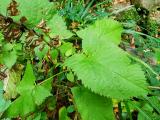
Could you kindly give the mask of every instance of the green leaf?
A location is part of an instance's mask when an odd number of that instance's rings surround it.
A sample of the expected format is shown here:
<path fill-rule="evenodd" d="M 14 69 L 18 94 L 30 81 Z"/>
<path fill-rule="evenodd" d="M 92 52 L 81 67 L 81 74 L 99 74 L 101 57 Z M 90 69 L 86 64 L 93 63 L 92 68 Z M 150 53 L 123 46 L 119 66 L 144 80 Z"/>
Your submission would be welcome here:
<path fill-rule="evenodd" d="M 131 60 L 128 57 L 126 53 L 117 46 L 118 42 L 116 41 L 120 41 L 119 35 L 120 36 L 121 35 L 121 31 L 119 29 L 119 23 L 118 26 L 116 21 L 114 24 L 114 21 L 104 19 L 96 22 L 96 24 L 92 25 L 85 29 L 79 32 L 78 32 L 81 38 L 83 38 L 82 45 L 84 53 L 76 54 L 66 60 L 64 65 L 68 66 L 70 68 L 75 72 L 79 79 L 81 79 L 83 84 L 94 92 L 107 97 L 124 99 L 129 98 L 133 96 L 142 96 L 147 94 L 147 85 L 144 73 L 141 68 L 140 65 L 136 64 L 131 64 Z M 113 37 L 113 38 L 110 36 L 119 36 L 117 37 Z M 98 37 L 94 36 L 95 33 Z M 113 27 L 112 29 L 112 24 L 110 23 L 113 23 Z M 104 27 L 104 25 L 107 25 L 105 28 Z M 108 25 L 107 31 L 106 29 Z M 97 33 L 94 32 L 96 31 Z"/>
<path fill-rule="evenodd" d="M 80 113 L 83 120 L 114 120 L 113 108 L 111 99 L 101 96 L 97 95 L 98 94 L 93 93 L 87 89 L 83 87 L 75 87 L 71 89 L 73 90 L 72 91 L 75 102 L 77 108 L 79 113 Z"/>
<path fill-rule="evenodd" d="M 13 49 L 14 45 L 10 43 L 6 43 L 5 45 L 4 43 L 2 50 L 5 51 L 11 51 Z"/>
<path fill-rule="evenodd" d="M 49 91 L 53 90 L 52 89 L 52 85 L 53 77 L 51 77 L 47 79 L 40 83 L 39 85 L 43 87 Z"/>
<path fill-rule="evenodd" d="M 15 117 L 19 115 L 22 116 L 24 116 L 31 112 L 33 112 L 35 110 L 35 106 L 38 105 L 42 104 L 46 97 L 51 96 L 50 89 L 51 91 L 51 82 L 52 78 L 51 80 L 50 78 L 46 80 L 45 79 L 43 83 L 36 85 L 35 82 L 36 79 L 34 75 L 32 66 L 28 61 L 24 75 L 22 80 L 18 86 L 17 89 L 20 95 L 14 102 L 13 101 L 11 105 L 8 109 L 6 113 L 8 117 Z"/>
<path fill-rule="evenodd" d="M 155 96 L 151 96 L 153 97 L 145 97 L 145 99 L 156 111 L 157 109 L 157 111 L 160 115 L 160 102 L 159 97 Z"/>
<path fill-rule="evenodd" d="M 6 101 L 3 96 L 3 84 L 1 80 L 0 83 L 0 118 L 2 114 L 10 105 L 11 103 L 11 101 Z"/>
<path fill-rule="evenodd" d="M 31 92 L 26 92 L 26 93 L 19 97 L 14 101 L 12 103 L 8 109 L 7 108 L 6 115 L 7 117 L 14 118 L 18 116 L 18 115 L 23 116 L 24 116 L 30 112 L 34 111 L 35 109 L 35 104 L 31 94 L 29 93 Z"/>
<path fill-rule="evenodd" d="M 148 112 L 143 109 L 145 108 L 146 109 L 145 107 L 147 107 L 147 111 L 149 109 L 150 109 L 149 112 L 152 108 L 151 107 L 147 105 L 148 106 L 144 106 L 144 107 L 138 105 L 134 102 L 130 102 L 132 101 L 129 102 L 130 106 L 132 106 L 137 109 L 139 113 L 138 118 L 138 120 L 153 120 L 152 117 L 152 115 L 148 113 Z"/>
<path fill-rule="evenodd" d="M 48 45 L 44 45 L 43 47 L 42 43 L 40 46 L 35 47 L 34 52 L 35 50 L 35 54 L 40 60 L 44 58 L 47 53 L 48 53 L 49 47 Z M 41 51 L 41 49 L 42 49 L 42 50 Z"/>
<path fill-rule="evenodd" d="M 155 120 L 157 119 L 153 119 L 152 113 L 153 114 L 152 112 L 148 112 L 148 111 L 141 110 L 139 114 L 138 115 L 138 119 L 136 120 Z"/>
<path fill-rule="evenodd" d="M 155 57 L 159 64 L 160 62 L 160 49 L 156 48 L 158 49 L 154 49 L 155 53 Z"/>
<path fill-rule="evenodd" d="M 35 76 L 33 72 L 32 66 L 28 61 L 26 68 L 22 81 L 20 83 L 17 88 L 18 91 L 21 95 L 27 93 L 25 92 L 29 92 L 32 91 L 35 86 L 35 80 L 36 80 Z"/>
<path fill-rule="evenodd" d="M 63 108 L 60 108 L 59 113 L 59 120 L 70 120 L 70 119 L 67 115 L 67 109 L 65 107 L 61 107 Z"/>
<path fill-rule="evenodd" d="M 47 108 L 51 111 L 53 111 L 56 107 L 56 96 L 52 96 L 48 98 L 47 101 Z"/>
<path fill-rule="evenodd" d="M 66 76 L 67 78 L 70 82 L 74 82 L 74 74 L 71 72 L 69 72 L 69 74 L 68 72 Z"/>
<path fill-rule="evenodd" d="M 66 42 L 65 42 L 57 49 L 59 49 L 62 56 L 67 56 L 67 57 L 71 55 L 75 52 L 75 50 L 72 43 Z"/>
<path fill-rule="evenodd" d="M 1 0 L 0 3 L 0 13 L 5 16 L 7 15 L 7 7 L 11 1 L 12 0 Z"/>
<path fill-rule="evenodd" d="M 16 0 L 16 1 L 18 5 L 19 15 L 17 16 L 12 16 L 12 18 L 18 22 L 19 22 L 20 18 L 22 17 L 26 17 L 27 21 L 26 20 L 25 25 L 27 25 L 27 27 L 31 27 L 32 28 L 39 24 L 40 23 L 42 19 L 47 20 L 49 20 L 52 16 L 55 11 L 53 4 L 53 2 L 51 3 L 47 0 Z M 0 13 L 5 16 L 7 15 L 7 7 L 8 7 L 10 2 L 12 1 L 10 0 L 0 0 Z"/>
<path fill-rule="evenodd" d="M 41 120 L 45 120 L 48 119 L 47 113 L 46 112 L 42 112 L 41 115 Z"/>
<path fill-rule="evenodd" d="M 74 105 L 71 105 L 67 107 L 67 112 L 70 113 L 71 113 L 75 111 Z"/>
<path fill-rule="evenodd" d="M 96 24 L 91 25 L 84 29 L 77 32 L 78 36 L 82 38 L 83 40 L 82 45 L 84 50 L 86 50 L 86 51 L 93 48 L 94 49 L 99 46 L 96 45 L 102 45 L 105 40 L 105 43 L 110 41 L 116 44 L 117 46 L 120 43 L 121 39 L 121 33 L 123 29 L 122 30 L 122 25 L 116 21 L 115 21 L 111 19 L 103 18 L 105 19 L 99 20 L 98 20 L 94 23 Z"/>
<path fill-rule="evenodd" d="M 58 56 L 58 54 L 59 54 L 57 49 L 52 49 L 50 52 L 50 53 L 52 60 L 56 60 Z"/>
<path fill-rule="evenodd" d="M 21 43 L 17 43 L 16 45 L 15 43 L 14 50 L 15 50 L 19 52 L 21 51 L 23 46 L 22 45 Z"/>
<path fill-rule="evenodd" d="M 3 52 L 3 62 L 9 69 L 13 67 L 12 66 L 16 63 L 17 58 L 16 51 L 14 50 L 9 52 L 7 51 L 8 52 Z"/>
<path fill-rule="evenodd" d="M 43 87 L 39 85 L 37 85 L 33 91 L 32 95 L 36 104 L 38 105 L 42 104 L 42 102 L 47 98 L 45 97 L 51 96 L 51 95 L 50 91 L 49 91 Z"/>
<path fill-rule="evenodd" d="M 52 79 L 50 78 L 46 80 L 43 80 L 45 81 L 41 84 L 36 85 L 35 82 L 36 79 L 34 74 L 33 71 L 32 67 L 30 63 L 27 63 L 27 65 L 25 73 L 21 82 L 18 87 L 18 92 L 22 95 L 26 93 L 27 92 L 31 92 L 31 93 L 34 98 L 36 104 L 39 105 L 43 102 L 45 98 L 51 95 L 50 92 L 52 87 L 51 84 Z"/>
<path fill-rule="evenodd" d="M 51 38 L 54 38 L 58 36 L 58 37 L 60 40 L 63 39 L 67 39 L 71 37 L 72 37 L 73 34 L 68 30 L 67 29 L 66 25 L 62 17 L 57 14 L 56 14 L 51 18 L 53 19 L 50 19 L 47 23 L 47 25 L 50 29 L 50 33 L 49 34 Z"/>

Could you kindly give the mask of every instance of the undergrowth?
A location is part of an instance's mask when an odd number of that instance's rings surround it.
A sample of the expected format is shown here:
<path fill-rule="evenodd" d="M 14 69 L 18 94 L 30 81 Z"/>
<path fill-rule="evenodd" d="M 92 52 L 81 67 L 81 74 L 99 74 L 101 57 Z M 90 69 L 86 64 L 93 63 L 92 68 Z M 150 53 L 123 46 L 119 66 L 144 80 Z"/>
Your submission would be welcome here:
<path fill-rule="evenodd" d="M 108 0 L 104 1 L 93 1 L 95 0 L 87 1 L 79 0 L 75 1 L 69 0 L 65 1 L 31 0 L 0 0 L 0 80 L 0 117 L 4 120 L 16 119 L 33 120 L 46 120 L 51 119 L 58 120 L 112 120 L 116 119 L 121 120 L 160 120 L 159 91 L 160 54 L 159 43 L 159 25 L 154 21 L 147 20 L 147 25 L 138 24 L 143 21 L 143 17 L 134 8 L 134 14 L 138 15 L 137 19 L 132 19 L 133 15 L 126 17 L 126 16 L 114 19 L 116 17 L 111 13 L 112 1 Z"/>

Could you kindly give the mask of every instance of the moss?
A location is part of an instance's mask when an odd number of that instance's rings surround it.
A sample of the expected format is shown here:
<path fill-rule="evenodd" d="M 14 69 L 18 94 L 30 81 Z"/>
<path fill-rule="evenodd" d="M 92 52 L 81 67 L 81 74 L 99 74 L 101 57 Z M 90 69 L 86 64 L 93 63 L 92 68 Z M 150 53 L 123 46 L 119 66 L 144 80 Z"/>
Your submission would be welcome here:
<path fill-rule="evenodd" d="M 153 20 L 149 19 L 147 23 L 148 34 L 152 36 L 154 36 L 158 34 L 158 25 L 156 21 L 157 20 Z"/>
<path fill-rule="evenodd" d="M 131 8 L 131 9 L 124 11 L 117 15 L 117 20 L 122 22 L 131 21 L 135 21 L 136 22 L 140 20 L 140 17 L 135 8 Z"/>

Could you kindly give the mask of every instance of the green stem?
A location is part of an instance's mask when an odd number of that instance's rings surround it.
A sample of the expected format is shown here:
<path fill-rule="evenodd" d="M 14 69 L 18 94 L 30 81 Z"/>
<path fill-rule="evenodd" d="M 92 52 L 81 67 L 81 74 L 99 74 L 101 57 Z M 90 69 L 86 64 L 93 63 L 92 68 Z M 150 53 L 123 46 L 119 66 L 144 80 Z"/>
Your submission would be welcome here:
<path fill-rule="evenodd" d="M 118 105 L 118 111 L 119 119 L 122 120 L 123 120 L 122 113 L 121 102 L 119 102 Z"/>
<path fill-rule="evenodd" d="M 65 70 L 65 71 L 60 72 L 54 75 L 43 81 L 37 84 L 40 85 L 44 83 L 44 82 L 48 81 L 53 78 L 62 74 L 63 73 L 67 72 L 69 70 Z"/>
<path fill-rule="evenodd" d="M 141 64 L 149 70 L 150 70 L 150 73 L 151 71 L 154 75 L 159 76 L 159 74 L 154 71 L 150 66 L 138 58 L 134 56 L 129 54 L 128 52 L 127 54 L 128 56 L 137 62 Z"/>
<path fill-rule="evenodd" d="M 129 115 L 129 119 L 132 120 L 133 120 L 132 117 L 129 106 L 127 101 L 124 101 L 125 106 L 128 114 Z"/>

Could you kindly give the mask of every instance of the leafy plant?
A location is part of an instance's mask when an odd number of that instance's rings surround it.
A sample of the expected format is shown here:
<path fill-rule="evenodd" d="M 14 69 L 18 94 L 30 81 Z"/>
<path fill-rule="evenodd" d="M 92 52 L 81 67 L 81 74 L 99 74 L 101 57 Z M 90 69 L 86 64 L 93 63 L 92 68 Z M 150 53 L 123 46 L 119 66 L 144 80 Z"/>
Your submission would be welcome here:
<path fill-rule="evenodd" d="M 128 98 L 134 96 L 142 96 L 146 94 L 147 94 L 146 83 L 144 74 L 139 65 L 135 64 L 131 64 L 131 62 L 127 56 L 127 54 L 123 51 L 116 45 L 120 43 L 120 37 L 122 28 L 121 27 L 118 23 L 112 20 L 108 20 L 104 19 L 99 21 L 98 21 L 93 25 L 81 31 L 77 32 L 78 35 L 82 38 L 83 38 L 82 45 L 84 53 L 78 54 L 76 54 L 70 58 L 67 59 L 65 64 L 76 72 L 77 76 L 81 79 L 84 86 L 101 95 L 113 98 L 120 98 L 118 99 Z M 112 35 L 110 34 L 114 34 L 114 36 Z M 115 67 L 118 66 L 118 68 Z"/>
<path fill-rule="evenodd" d="M 0 81 L 0 117 L 3 119 L 35 119 L 40 120 L 51 119 L 68 120 L 72 119 L 83 120 L 115 120 L 117 115 L 116 108 L 118 111 L 119 119 L 124 117 L 122 113 L 126 113 L 126 119 L 132 119 L 131 111 L 134 115 L 135 110 L 139 110 L 138 117 L 140 119 L 149 119 L 153 117 L 157 119 L 160 111 L 157 105 L 159 102 L 159 97 L 151 97 L 146 95 L 153 95 L 153 91 L 148 90 L 149 83 L 147 73 L 156 73 L 152 68 L 134 56 L 131 55 L 119 47 L 121 43 L 121 37 L 123 30 L 122 24 L 110 18 L 103 17 L 105 18 L 96 17 L 96 21 L 90 24 L 86 24 L 87 18 L 90 14 L 88 11 L 93 9 L 94 3 L 98 6 L 104 3 L 103 2 L 98 4 L 94 1 L 89 2 L 85 7 L 80 4 L 85 2 L 83 1 L 73 2 L 70 0 L 64 3 L 68 5 L 61 10 L 57 12 L 58 6 L 63 2 L 50 2 L 47 0 L 1 0 L 0 5 L 0 79 L 4 81 Z M 79 24 L 85 24 L 85 27 L 80 26 L 71 31 L 67 20 L 75 21 Z M 78 7 L 73 7 L 71 3 L 78 3 Z M 157 58 L 159 50 L 157 50 Z"/>
<path fill-rule="evenodd" d="M 35 83 L 35 78 L 31 64 L 28 63 L 26 67 L 26 69 L 22 80 L 17 87 L 17 91 L 20 95 L 16 100 L 12 102 L 12 103 L 9 107 L 6 112 L 6 116 L 11 117 L 16 117 L 20 115 L 20 116 L 24 116 L 31 112 L 33 112 L 35 109 L 36 105 L 40 105 L 45 99 L 47 97 L 51 95 L 50 90 L 51 92 L 51 87 L 47 86 L 47 87 L 45 86 L 49 80 L 46 82 L 41 83 L 43 84 L 37 85 Z M 17 108 L 18 106 L 18 110 Z M 31 77 L 28 77 L 29 76 Z"/>

